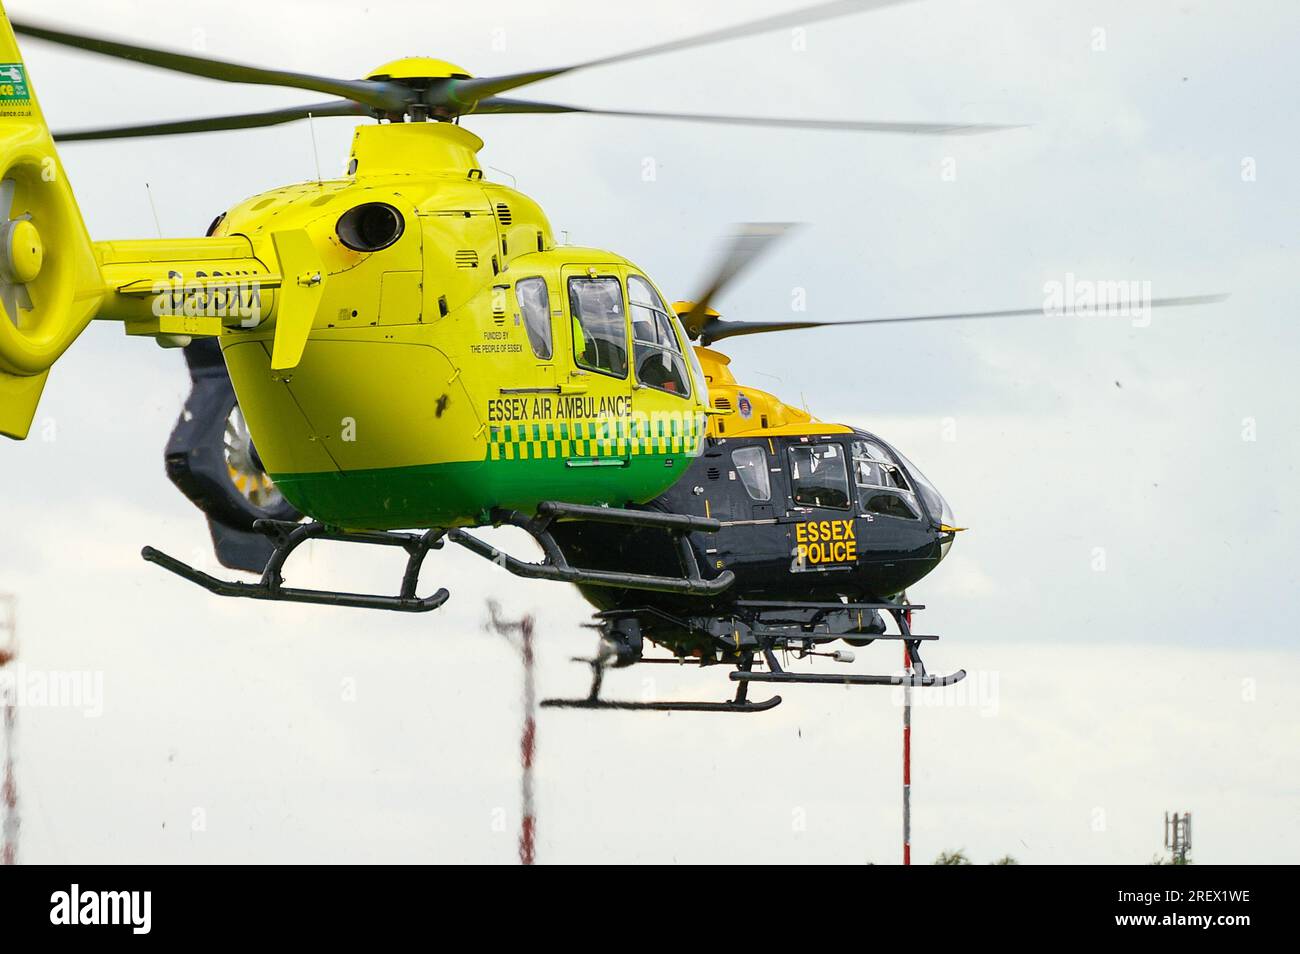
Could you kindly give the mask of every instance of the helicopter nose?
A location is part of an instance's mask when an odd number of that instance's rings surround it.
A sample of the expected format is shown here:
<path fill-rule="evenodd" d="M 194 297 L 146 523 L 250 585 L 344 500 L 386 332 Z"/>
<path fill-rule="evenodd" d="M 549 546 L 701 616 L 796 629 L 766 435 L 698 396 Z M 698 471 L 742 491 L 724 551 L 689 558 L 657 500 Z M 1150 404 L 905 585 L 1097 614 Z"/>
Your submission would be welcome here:
<path fill-rule="evenodd" d="M 941 524 L 937 531 L 940 548 L 940 560 L 946 558 L 957 533 L 967 528 L 955 527 Z"/>
<path fill-rule="evenodd" d="M 951 509 L 945 498 L 934 488 L 938 512 L 936 532 L 940 543 L 940 559 L 945 558 L 957 534 L 967 529 L 966 527 L 957 526 Z"/>
<path fill-rule="evenodd" d="M 894 452 L 906 472 L 911 484 L 924 504 L 936 533 L 940 537 L 944 556 L 951 544 L 954 535 L 966 528 L 957 526 L 952 510 L 947 501 L 934 485 L 915 464 L 895 448 Z"/>

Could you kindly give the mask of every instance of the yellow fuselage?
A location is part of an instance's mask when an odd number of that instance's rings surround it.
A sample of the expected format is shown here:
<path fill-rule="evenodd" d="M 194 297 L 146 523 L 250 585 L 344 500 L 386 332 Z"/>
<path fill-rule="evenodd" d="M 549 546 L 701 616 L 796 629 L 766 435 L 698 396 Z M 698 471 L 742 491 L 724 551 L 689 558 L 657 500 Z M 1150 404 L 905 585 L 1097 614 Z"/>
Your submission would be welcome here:
<path fill-rule="evenodd" d="M 696 371 L 687 395 L 642 385 L 634 366 L 621 376 L 583 368 L 567 287 L 571 279 L 616 277 L 626 302 L 628 276 L 642 274 L 628 260 L 606 251 L 557 246 L 541 207 L 513 189 L 485 181 L 475 158 L 482 141 L 454 124 L 426 123 L 367 126 L 357 129 L 347 179 L 290 186 L 248 199 L 230 210 L 207 240 L 98 244 L 104 273 L 126 290 L 107 299 L 100 316 L 126 319 L 129 331 L 157 335 L 217 334 L 261 459 L 286 496 L 307 514 L 340 526 L 380 528 L 483 523 L 493 507 L 529 510 L 544 498 L 619 504 L 649 500 L 671 484 L 701 446 L 708 392 Z M 270 274 L 276 258 L 272 235 L 304 230 L 321 259 L 320 295 L 309 337 L 296 368 L 272 368 L 277 322 L 285 321 L 273 288 L 238 286 Z M 379 252 L 354 251 L 340 239 L 338 224 L 343 213 L 365 203 L 384 203 L 405 219 L 400 238 Z M 551 356 L 538 356 L 521 319 L 515 285 L 526 277 L 545 280 L 550 307 Z M 177 286 L 157 319 L 159 295 L 139 296 L 141 285 L 166 279 Z M 216 273 L 237 283 L 234 290 L 206 287 Z M 680 351 L 690 353 L 679 325 L 674 321 Z M 261 314 L 249 317 L 254 296 Z"/>

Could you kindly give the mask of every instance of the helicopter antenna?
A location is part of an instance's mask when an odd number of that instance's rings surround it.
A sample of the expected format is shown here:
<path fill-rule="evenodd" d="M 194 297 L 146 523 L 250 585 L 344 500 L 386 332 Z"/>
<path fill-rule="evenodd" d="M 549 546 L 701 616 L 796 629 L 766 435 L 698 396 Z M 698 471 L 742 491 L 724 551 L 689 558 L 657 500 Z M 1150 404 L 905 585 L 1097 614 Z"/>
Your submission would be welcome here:
<path fill-rule="evenodd" d="M 157 210 L 149 183 L 145 181 L 145 187 L 154 220 L 159 239 L 163 238 L 163 235 Z"/>
<path fill-rule="evenodd" d="M 517 180 L 514 175 L 504 170 L 494 166 L 489 165 L 488 168 L 493 171 L 497 172 L 511 179 L 513 189 L 517 190 Z"/>
<path fill-rule="evenodd" d="M 318 146 L 314 123 L 314 114 L 308 113 L 307 117 L 312 141 L 317 183 L 321 185 L 323 181 L 321 171 Z"/>

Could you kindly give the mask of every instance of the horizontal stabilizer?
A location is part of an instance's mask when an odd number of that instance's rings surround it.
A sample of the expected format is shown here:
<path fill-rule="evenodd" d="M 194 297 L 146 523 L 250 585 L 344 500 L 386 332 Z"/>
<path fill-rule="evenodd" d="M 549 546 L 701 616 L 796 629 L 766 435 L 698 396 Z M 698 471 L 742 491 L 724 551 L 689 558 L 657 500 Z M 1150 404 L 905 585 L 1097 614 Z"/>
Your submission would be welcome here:
<path fill-rule="evenodd" d="M 35 375 L 21 376 L 0 371 L 0 434 L 20 441 L 27 438 L 48 374 L 48 370 Z"/>

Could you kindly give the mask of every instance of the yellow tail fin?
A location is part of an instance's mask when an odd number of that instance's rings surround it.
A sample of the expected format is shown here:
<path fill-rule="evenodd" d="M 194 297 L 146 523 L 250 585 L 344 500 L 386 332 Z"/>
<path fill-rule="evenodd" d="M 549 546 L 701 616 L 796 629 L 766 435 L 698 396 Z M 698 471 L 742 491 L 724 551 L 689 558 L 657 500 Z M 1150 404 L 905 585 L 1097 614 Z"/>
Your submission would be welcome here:
<path fill-rule="evenodd" d="M 87 325 L 98 308 L 104 289 L 94 250 L 23 63 L 8 17 L 0 6 L 0 434 L 23 440 L 29 431 L 50 367 Z"/>

